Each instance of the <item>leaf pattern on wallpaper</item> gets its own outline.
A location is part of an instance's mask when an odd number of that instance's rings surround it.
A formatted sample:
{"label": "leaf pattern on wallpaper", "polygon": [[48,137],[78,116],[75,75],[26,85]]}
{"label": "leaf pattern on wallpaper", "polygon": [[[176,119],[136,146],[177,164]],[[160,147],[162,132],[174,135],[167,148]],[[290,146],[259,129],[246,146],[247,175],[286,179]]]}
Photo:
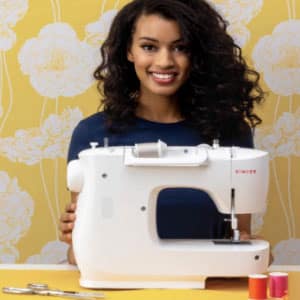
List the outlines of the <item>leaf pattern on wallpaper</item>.
{"label": "leaf pattern on wallpaper", "polygon": [[68,23],[55,23],[44,26],[40,31],[38,37],[27,40],[20,51],[18,57],[22,72],[30,77],[30,83],[40,95],[54,99],[60,96],[71,97],[83,93],[91,86],[94,81],[93,76],[93,72],[100,61],[99,50],[85,42],[79,40],[73,28]]}
{"label": "leaf pattern on wallpaper", "polygon": [[61,158],[65,159],[67,155],[67,151],[71,135],[74,128],[83,117],[82,112],[77,108],[72,109],[68,108],[63,111],[60,115],[54,114],[49,115],[42,125],[43,126],[37,128],[21,129],[17,130],[13,137],[0,138],[0,156],[4,156],[10,160],[16,162],[24,163],[28,165],[33,165],[38,163],[44,159],[48,159]]}
{"label": "leaf pattern on wallpaper", "polygon": [[247,27],[248,23],[256,16],[258,15],[262,8],[264,1],[262,0],[253,0],[249,1],[241,0],[209,0],[210,4],[211,2],[219,12],[229,23],[229,25],[227,29],[229,34],[233,37],[238,45],[242,47],[245,45],[250,38],[250,32]]}
{"label": "leaf pattern on wallpaper", "polygon": [[8,262],[13,263],[18,259],[19,255],[16,245],[22,236],[23,237],[27,232],[31,225],[31,219],[34,209],[34,202],[31,196],[19,186],[17,178],[10,178],[6,171],[0,171],[0,209],[1,213],[0,220],[0,263]]}

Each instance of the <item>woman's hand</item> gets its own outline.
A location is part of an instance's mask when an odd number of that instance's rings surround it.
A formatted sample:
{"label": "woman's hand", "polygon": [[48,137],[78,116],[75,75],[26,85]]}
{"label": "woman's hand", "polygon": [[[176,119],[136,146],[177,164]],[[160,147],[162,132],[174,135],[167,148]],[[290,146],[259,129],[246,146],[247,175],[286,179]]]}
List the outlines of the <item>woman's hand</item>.
{"label": "woman's hand", "polygon": [[66,205],[65,211],[62,214],[60,218],[59,228],[60,232],[60,240],[65,242],[71,245],[72,243],[72,233],[76,216],[75,213],[76,208],[76,204],[77,203],[71,202]]}
{"label": "woman's hand", "polygon": [[60,240],[69,244],[70,246],[68,250],[68,262],[72,264],[76,264],[76,263],[73,251],[72,242],[72,232],[74,227],[74,223],[76,218],[75,210],[76,212],[77,198],[78,194],[76,193],[71,193],[71,202],[67,204],[65,210],[62,214],[60,218],[59,226],[60,234]]}

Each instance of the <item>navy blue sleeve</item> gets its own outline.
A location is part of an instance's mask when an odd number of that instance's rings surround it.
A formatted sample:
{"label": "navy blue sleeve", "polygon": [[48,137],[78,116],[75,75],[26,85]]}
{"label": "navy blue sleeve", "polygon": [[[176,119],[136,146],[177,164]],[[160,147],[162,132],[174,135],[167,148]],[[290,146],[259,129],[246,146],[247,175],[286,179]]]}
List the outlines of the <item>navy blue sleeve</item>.
{"label": "navy blue sleeve", "polygon": [[78,153],[81,151],[90,147],[89,142],[90,144],[90,136],[89,129],[85,124],[85,123],[81,121],[75,128],[72,135],[71,140],[69,147],[68,155],[67,160],[68,162],[72,160],[78,159]]}

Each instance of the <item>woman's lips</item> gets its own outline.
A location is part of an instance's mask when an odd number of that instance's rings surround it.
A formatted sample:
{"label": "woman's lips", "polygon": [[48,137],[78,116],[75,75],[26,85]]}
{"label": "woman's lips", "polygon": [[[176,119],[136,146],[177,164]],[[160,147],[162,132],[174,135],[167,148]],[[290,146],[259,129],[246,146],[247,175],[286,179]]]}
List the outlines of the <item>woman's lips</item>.
{"label": "woman's lips", "polygon": [[165,73],[157,72],[150,72],[151,75],[154,81],[158,83],[167,84],[172,83],[175,79],[177,74],[174,72],[168,72],[170,73],[164,72]]}

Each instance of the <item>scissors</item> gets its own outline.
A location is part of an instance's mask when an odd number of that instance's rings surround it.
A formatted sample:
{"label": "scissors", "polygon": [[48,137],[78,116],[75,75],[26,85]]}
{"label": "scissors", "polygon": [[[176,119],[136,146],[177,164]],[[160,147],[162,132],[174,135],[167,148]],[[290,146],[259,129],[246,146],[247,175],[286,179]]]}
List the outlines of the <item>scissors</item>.
{"label": "scissors", "polygon": [[104,294],[100,293],[92,292],[85,292],[67,291],[56,289],[50,289],[48,285],[43,283],[29,283],[26,288],[10,287],[3,287],[2,290],[3,293],[13,294],[32,295],[54,296],[68,298],[76,299],[89,300],[93,300],[101,298],[104,298]]}

